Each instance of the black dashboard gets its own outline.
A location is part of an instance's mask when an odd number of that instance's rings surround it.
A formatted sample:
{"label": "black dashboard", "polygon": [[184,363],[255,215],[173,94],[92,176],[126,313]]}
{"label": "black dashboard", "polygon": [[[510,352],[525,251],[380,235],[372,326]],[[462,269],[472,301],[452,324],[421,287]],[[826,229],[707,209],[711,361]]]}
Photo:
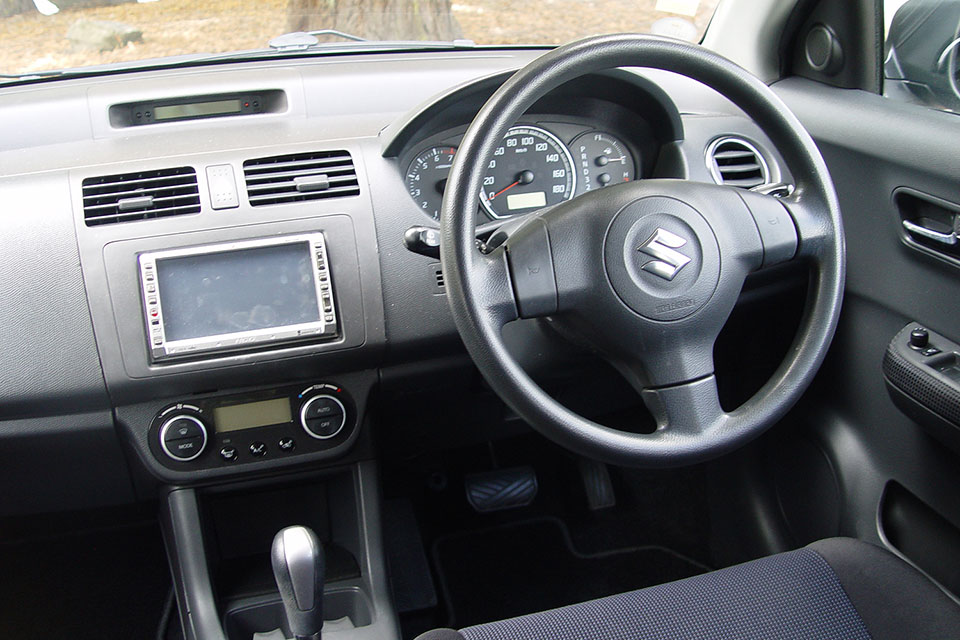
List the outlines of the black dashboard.
{"label": "black dashboard", "polygon": [[[435,228],[445,179],[460,139],[479,107],[513,71],[539,52],[515,51],[344,56],[167,70],[29,85],[0,93],[0,118],[7,133],[0,140],[0,224],[5,241],[0,258],[0,362],[0,461],[12,482],[29,482],[53,463],[61,479],[3,507],[11,512],[65,505],[94,506],[149,496],[158,484],[189,484],[345,459],[365,446],[369,399],[384,369],[458,353],[461,347],[447,307],[441,266],[436,258],[409,250],[403,237],[412,227]],[[712,90],[680,76],[647,70],[621,70],[575,80],[542,99],[512,128],[488,165],[483,191],[477,198],[477,225],[489,225],[619,182],[653,177],[728,182],[744,186],[784,180],[781,160],[757,126]],[[94,495],[75,487],[100,486]]]}

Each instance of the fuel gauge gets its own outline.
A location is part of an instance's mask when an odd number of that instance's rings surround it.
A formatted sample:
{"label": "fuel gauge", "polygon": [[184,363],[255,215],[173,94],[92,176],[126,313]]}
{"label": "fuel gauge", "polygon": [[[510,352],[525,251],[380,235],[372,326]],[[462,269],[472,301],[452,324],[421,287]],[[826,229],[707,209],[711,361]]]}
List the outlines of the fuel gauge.
{"label": "fuel gauge", "polygon": [[610,133],[593,131],[581,135],[573,141],[570,147],[578,173],[576,195],[614,184],[633,180],[636,162],[625,145]]}

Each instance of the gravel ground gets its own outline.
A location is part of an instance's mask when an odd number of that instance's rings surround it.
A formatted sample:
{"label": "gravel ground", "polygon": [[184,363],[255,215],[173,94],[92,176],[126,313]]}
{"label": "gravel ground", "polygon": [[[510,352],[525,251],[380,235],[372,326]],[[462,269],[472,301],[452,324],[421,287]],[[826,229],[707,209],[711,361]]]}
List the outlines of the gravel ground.
{"label": "gravel ground", "polygon": [[[35,12],[0,19],[0,73],[19,73],[135,60],[198,52],[220,52],[264,47],[270,38],[286,31],[286,0],[243,1],[239,0],[161,0],[142,4],[134,3],[87,9],[67,9],[48,17]],[[465,37],[482,44],[493,43],[519,44],[564,42],[591,34],[627,31],[647,32],[655,20],[671,15],[653,9],[654,0],[462,0],[453,2],[453,10]],[[69,27],[80,18],[121,21],[143,31],[143,40],[109,52],[74,51],[65,36]],[[703,0],[694,22],[701,33],[706,27],[718,0]]]}

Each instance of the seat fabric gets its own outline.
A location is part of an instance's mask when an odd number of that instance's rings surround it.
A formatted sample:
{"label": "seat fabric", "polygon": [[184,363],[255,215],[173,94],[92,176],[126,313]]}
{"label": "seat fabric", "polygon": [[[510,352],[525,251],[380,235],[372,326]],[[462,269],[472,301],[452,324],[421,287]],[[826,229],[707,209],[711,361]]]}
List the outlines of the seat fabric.
{"label": "seat fabric", "polygon": [[436,630],[423,635],[417,640],[645,640],[649,639],[774,640],[871,640],[960,638],[960,608],[932,583],[896,556],[867,543],[846,539],[834,539],[688,579],[522,617],[465,628],[460,631]]}

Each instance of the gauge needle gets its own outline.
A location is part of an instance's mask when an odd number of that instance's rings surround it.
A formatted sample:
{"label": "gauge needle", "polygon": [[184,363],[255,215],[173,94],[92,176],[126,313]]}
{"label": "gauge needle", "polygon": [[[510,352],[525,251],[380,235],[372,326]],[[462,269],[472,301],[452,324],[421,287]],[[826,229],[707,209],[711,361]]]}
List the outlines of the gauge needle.
{"label": "gauge needle", "polygon": [[489,200],[492,200],[503,193],[512,188],[520,184],[519,179],[508,186],[489,197]]}
{"label": "gauge needle", "polygon": [[520,184],[524,184],[524,185],[532,183],[535,178],[535,176],[533,172],[529,170],[524,170],[517,175],[517,180],[503,189],[492,195],[488,200],[492,200],[506,191]]}

